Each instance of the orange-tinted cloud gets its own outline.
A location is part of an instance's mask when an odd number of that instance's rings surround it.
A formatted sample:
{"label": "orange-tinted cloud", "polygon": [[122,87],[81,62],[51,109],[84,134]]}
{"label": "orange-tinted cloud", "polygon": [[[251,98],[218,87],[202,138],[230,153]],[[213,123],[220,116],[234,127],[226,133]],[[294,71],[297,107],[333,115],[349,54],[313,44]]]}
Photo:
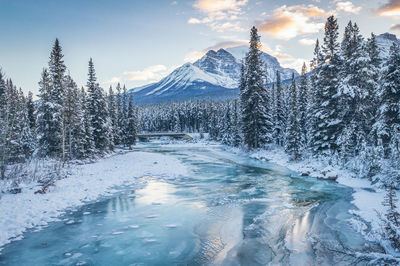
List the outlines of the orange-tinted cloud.
{"label": "orange-tinted cloud", "polygon": [[320,20],[329,14],[322,9],[312,5],[303,6],[305,5],[288,6],[284,5],[274,10],[272,17],[264,22],[260,23],[259,28],[260,32],[265,33],[277,39],[289,40],[297,36],[305,34],[316,33],[324,27],[324,23]]}
{"label": "orange-tinted cloud", "polygon": [[211,13],[223,11],[234,11],[238,12],[242,6],[246,5],[248,1],[249,0],[197,0],[193,7],[195,7],[207,13]]}
{"label": "orange-tinted cloud", "polygon": [[382,16],[395,17],[400,17],[400,0],[389,0],[389,2],[381,6],[377,11],[378,14]]}
{"label": "orange-tinted cloud", "polygon": [[193,6],[197,9],[203,14],[203,18],[190,18],[188,21],[189,24],[205,24],[211,27],[215,31],[219,32],[232,31],[241,31],[246,30],[241,27],[239,20],[239,15],[242,14],[242,9],[248,2],[248,0],[197,0]]}

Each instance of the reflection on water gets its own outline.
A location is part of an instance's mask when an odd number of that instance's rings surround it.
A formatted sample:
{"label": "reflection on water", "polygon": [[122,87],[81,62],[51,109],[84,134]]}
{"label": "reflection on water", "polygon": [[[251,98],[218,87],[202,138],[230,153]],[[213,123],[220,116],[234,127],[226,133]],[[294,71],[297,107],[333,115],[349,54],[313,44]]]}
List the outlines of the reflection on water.
{"label": "reflection on water", "polygon": [[159,204],[166,203],[169,201],[176,201],[172,193],[176,191],[173,185],[167,183],[163,181],[155,180],[150,180],[144,188],[137,191],[136,196],[136,202],[140,204]]}
{"label": "reflection on water", "polygon": [[208,149],[177,147],[173,149],[166,147],[149,146],[141,148],[148,151],[166,153],[179,158],[193,170],[191,175],[175,180],[166,180],[152,176],[144,177],[135,187],[121,188],[121,193],[86,205],[78,210],[72,210],[63,217],[61,222],[53,223],[43,231],[26,233],[24,240],[14,242],[5,247],[0,257],[0,265],[198,265],[202,264],[249,265],[283,264],[302,265],[343,263],[352,264],[350,259],[339,258],[322,250],[311,242],[310,238],[316,236],[320,238],[350,246],[354,249],[361,248],[367,243],[351,226],[348,219],[355,218],[347,211],[354,207],[350,204],[351,190],[333,183],[295,176],[285,168],[229,154],[216,147]]}

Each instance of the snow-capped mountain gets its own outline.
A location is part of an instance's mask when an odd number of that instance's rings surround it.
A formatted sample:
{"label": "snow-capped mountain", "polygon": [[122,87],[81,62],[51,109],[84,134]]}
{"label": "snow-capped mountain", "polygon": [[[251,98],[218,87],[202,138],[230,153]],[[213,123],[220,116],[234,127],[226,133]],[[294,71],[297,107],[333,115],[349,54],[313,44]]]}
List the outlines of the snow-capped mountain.
{"label": "snow-capped mountain", "polygon": [[389,58],[390,52],[390,48],[393,44],[394,43],[398,43],[396,44],[400,45],[400,40],[397,39],[396,35],[388,33],[384,33],[377,36],[376,37],[377,45],[379,46],[380,50],[380,54],[383,59],[385,59]]}
{"label": "snow-capped mountain", "polygon": [[[201,58],[193,63],[187,63],[176,69],[170,74],[158,82],[130,90],[134,95],[135,102],[142,104],[160,102],[177,101],[198,98],[221,99],[230,98],[235,96],[239,93],[238,82],[240,75],[241,61],[248,49],[247,45],[239,47],[224,49],[219,49],[218,51],[210,50]],[[270,82],[275,81],[277,69],[281,72],[282,80],[289,79],[294,72],[297,77],[298,73],[292,69],[282,68],[276,58],[262,52],[262,60],[266,66],[267,76]]]}

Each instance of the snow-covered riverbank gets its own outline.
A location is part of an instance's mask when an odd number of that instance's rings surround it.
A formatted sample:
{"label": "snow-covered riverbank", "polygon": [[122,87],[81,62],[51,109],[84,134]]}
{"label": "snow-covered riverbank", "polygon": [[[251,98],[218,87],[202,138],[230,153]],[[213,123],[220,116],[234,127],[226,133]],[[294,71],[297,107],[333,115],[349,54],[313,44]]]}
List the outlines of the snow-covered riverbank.
{"label": "snow-covered riverbank", "polygon": [[[57,219],[66,209],[77,207],[94,200],[104,195],[108,195],[117,192],[116,186],[133,184],[139,178],[143,176],[164,176],[170,178],[188,174],[190,170],[179,160],[171,156],[140,151],[135,151],[127,153],[115,155],[108,158],[101,159],[95,163],[82,165],[73,165],[69,170],[69,177],[57,181],[46,194],[33,194],[39,188],[34,185],[24,187],[21,194],[3,194],[0,203],[0,247],[10,242],[14,239],[21,239],[24,231],[29,228],[40,228]],[[324,162],[310,159],[296,162],[290,161],[284,151],[280,149],[261,150],[248,153],[244,151],[204,140],[198,140],[193,143],[161,141],[159,145],[168,147],[181,146],[197,148],[210,148],[210,144],[221,147],[225,150],[221,156],[225,157],[231,154],[235,159],[238,155],[243,158],[248,157],[277,164],[299,173],[307,173],[311,176],[317,177],[327,171],[338,175],[339,184],[352,187],[354,191],[352,203],[359,209],[353,212],[370,224],[376,230],[380,228],[380,221],[376,211],[382,212],[386,211],[382,205],[384,193],[377,185],[373,186],[368,180],[357,178],[355,174],[349,171],[341,169],[334,169]],[[354,226],[362,231],[368,227],[359,220],[353,220]]]}
{"label": "snow-covered riverbank", "polygon": [[[300,174],[306,174],[312,177],[319,178],[323,176],[337,176],[336,181],[340,184],[353,188],[354,191],[353,196],[354,200],[351,202],[359,209],[353,212],[370,224],[374,230],[379,230],[381,227],[381,222],[378,213],[384,213],[386,210],[382,203],[386,192],[377,185],[372,185],[369,180],[358,177],[356,173],[339,167],[332,167],[326,161],[313,159],[310,158],[298,161],[291,161],[283,149],[277,148],[269,150],[261,150],[249,153],[249,157],[261,160],[265,160],[287,167],[287,168]],[[367,227],[358,221],[354,221],[356,227],[357,225],[361,231]]]}
{"label": "snow-covered riverbank", "polygon": [[[359,209],[353,212],[370,224],[374,231],[381,229],[381,221],[377,212],[384,214],[387,209],[382,204],[385,195],[385,191],[379,187],[379,183],[373,186],[369,180],[361,178],[355,173],[349,170],[338,167],[331,167],[328,162],[311,158],[298,161],[291,161],[288,156],[282,148],[276,147],[265,150],[259,150],[250,152],[246,152],[241,149],[220,145],[225,147],[225,150],[236,155],[245,156],[263,161],[266,161],[280,165],[300,174],[306,173],[309,176],[317,178],[324,176],[337,176],[337,181],[339,184],[353,188],[353,199],[352,203]],[[194,147],[206,147],[211,144],[218,144],[204,139],[204,141],[197,139],[198,143],[184,144],[177,142],[168,145],[191,145]],[[361,221],[353,221],[355,226],[361,231],[367,228],[367,225],[359,223]]]}
{"label": "snow-covered riverbank", "polygon": [[16,239],[21,239],[23,234],[27,229],[46,226],[49,222],[56,221],[60,215],[62,215],[67,208],[74,208],[82,205],[87,202],[95,200],[99,197],[117,192],[116,186],[133,184],[139,178],[143,176],[163,176],[171,178],[189,174],[188,169],[177,159],[166,155],[137,151],[115,155],[111,157],[102,159],[92,164],[78,165],[73,165],[69,170],[71,173],[67,178],[56,181],[53,187],[45,194],[33,194],[38,189],[37,185],[27,186],[18,194],[3,194],[0,200],[0,247]]}

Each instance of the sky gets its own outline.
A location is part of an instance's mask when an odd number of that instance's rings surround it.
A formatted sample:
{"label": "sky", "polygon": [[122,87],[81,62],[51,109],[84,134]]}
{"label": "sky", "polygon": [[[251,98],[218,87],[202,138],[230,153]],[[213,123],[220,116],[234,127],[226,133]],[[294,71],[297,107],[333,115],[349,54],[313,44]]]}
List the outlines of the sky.
{"label": "sky", "polygon": [[338,18],[341,36],[345,25],[351,20],[359,25],[362,34],[367,38],[372,31],[377,34],[388,32],[400,35],[400,0],[307,0],[301,1],[263,0],[92,0],[0,0],[0,66],[7,77],[26,92],[38,93],[38,83],[42,69],[47,66],[51,48],[56,38],[60,41],[64,54],[64,58],[68,71],[80,87],[86,84],[88,59],[93,58],[99,83],[105,88],[120,82],[131,88],[151,83],[157,81],[185,62],[192,62],[204,55],[207,50],[231,47],[248,44],[250,27],[255,26],[259,29],[264,51],[276,57],[283,66],[294,68],[299,71],[303,62],[309,62],[312,57],[313,47],[317,38],[322,39],[324,23],[327,17],[333,14]]}

